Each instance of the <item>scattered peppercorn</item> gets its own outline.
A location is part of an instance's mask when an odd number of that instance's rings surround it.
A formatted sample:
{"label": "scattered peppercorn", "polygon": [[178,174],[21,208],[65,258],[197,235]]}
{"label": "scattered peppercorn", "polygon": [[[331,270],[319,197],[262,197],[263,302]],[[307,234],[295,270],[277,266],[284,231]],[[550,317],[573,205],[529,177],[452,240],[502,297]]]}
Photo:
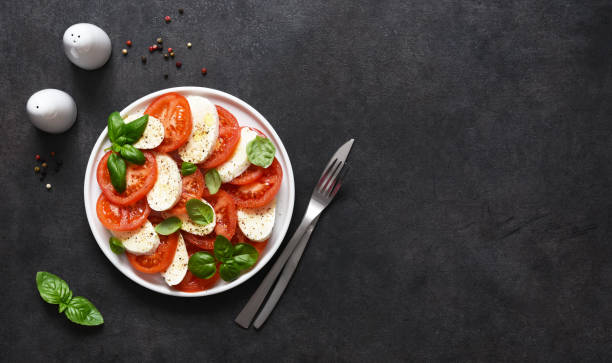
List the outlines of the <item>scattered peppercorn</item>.
{"label": "scattered peppercorn", "polygon": [[56,153],[53,151],[51,151],[50,154],[52,157],[55,156]]}
{"label": "scattered peppercorn", "polygon": [[40,167],[36,166],[34,169],[34,170],[36,173],[40,172]]}
{"label": "scattered peppercorn", "polygon": [[207,69],[206,68],[202,68],[201,71],[202,75],[206,75],[207,73]]}
{"label": "scattered peppercorn", "polygon": [[42,165],[43,168],[46,168],[47,167],[47,163],[45,162],[43,162]]}
{"label": "scattered peppercorn", "polygon": [[167,23],[171,22],[171,17],[169,16],[165,16],[164,21],[165,19],[166,24]]}
{"label": "scattered peppercorn", "polygon": [[147,59],[146,60],[146,56],[142,55],[144,56],[141,56],[141,59],[142,63],[146,63]]}
{"label": "scattered peppercorn", "polygon": [[173,52],[173,48],[169,48],[167,49],[168,53],[172,53]]}
{"label": "scattered peppercorn", "polygon": [[127,55],[128,53],[127,49],[122,49],[122,51],[121,51],[123,55]]}
{"label": "scattered peppercorn", "polygon": [[184,13],[184,9],[183,8],[179,8],[178,10],[179,14],[183,14]]}
{"label": "scattered peppercorn", "polygon": [[40,160],[41,158],[39,154],[38,154],[35,156],[36,160]]}
{"label": "scattered peppercorn", "polygon": [[163,40],[161,37],[158,37],[156,40],[158,44],[162,44]]}
{"label": "scattered peppercorn", "polygon": [[168,79],[168,74],[164,74],[164,79]]}
{"label": "scattered peppercorn", "polygon": [[187,48],[191,48],[192,47],[192,43],[190,42],[187,43]]}
{"label": "scattered peppercorn", "polygon": [[164,53],[164,59],[167,60],[168,60],[169,56],[167,53]]}
{"label": "scattered peppercorn", "polygon": [[152,53],[154,49],[153,50],[153,46],[149,46],[149,48],[148,48],[150,53]]}
{"label": "scattered peppercorn", "polygon": [[51,189],[52,185],[51,187],[51,184],[46,184],[46,189],[49,189],[47,190]]}
{"label": "scattered peppercorn", "polygon": [[176,67],[179,68],[182,66],[182,62],[178,61],[176,63]]}
{"label": "scattered peppercorn", "polygon": [[132,41],[130,40],[128,40],[124,43],[129,47],[133,46],[132,45]]}
{"label": "scattered peppercorn", "polygon": [[175,54],[175,52],[170,52],[169,55],[174,58]]}

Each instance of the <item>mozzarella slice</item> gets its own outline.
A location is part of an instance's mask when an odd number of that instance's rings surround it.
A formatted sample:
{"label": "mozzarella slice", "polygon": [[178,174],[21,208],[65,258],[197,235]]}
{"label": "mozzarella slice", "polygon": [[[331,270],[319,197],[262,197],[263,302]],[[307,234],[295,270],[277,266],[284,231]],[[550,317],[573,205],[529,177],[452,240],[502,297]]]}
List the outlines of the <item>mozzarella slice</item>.
{"label": "mozzarella slice", "polygon": [[155,153],[155,157],[157,165],[157,171],[158,175],[155,184],[147,195],[147,200],[152,210],[159,211],[164,211],[169,209],[177,203],[180,198],[182,191],[182,181],[180,172],[176,163],[170,156],[160,153]]}
{"label": "mozzarella slice", "polygon": [[[165,132],[164,127],[160,120],[154,117],[149,116],[148,122],[146,127],[141,137],[133,146],[139,149],[153,149],[161,144],[164,138]],[[141,117],[143,114],[132,114],[127,116],[124,120],[125,123],[129,123]]]}
{"label": "mozzarella slice", "polygon": [[[202,225],[194,223],[189,217],[187,213],[181,214],[176,214],[175,216],[182,220],[182,224],[181,229],[189,233],[201,236],[208,235],[213,231],[216,224],[216,215],[213,207],[213,221],[206,225]],[[163,213],[164,219],[174,215],[169,213]],[[210,204],[206,200],[202,199],[202,201],[210,206]]]}
{"label": "mozzarella slice", "polygon": [[191,110],[193,127],[192,132],[186,144],[179,148],[178,152],[182,160],[193,163],[202,163],[209,155],[214,147],[219,134],[219,117],[215,105],[206,98],[199,96],[188,96],[187,98]]}
{"label": "mozzarella slice", "polygon": [[242,128],[239,142],[233,154],[229,160],[217,167],[222,183],[226,183],[229,182],[244,172],[251,164],[248,159],[246,149],[249,142],[255,139],[258,133],[246,127]]}
{"label": "mozzarella slice", "polygon": [[155,231],[154,226],[147,220],[139,229],[131,231],[113,231],[114,236],[121,240],[126,250],[131,253],[137,255],[150,254],[155,252],[160,243],[159,235]]}
{"label": "mozzarella slice", "polygon": [[167,284],[171,286],[179,284],[183,279],[188,269],[188,264],[189,258],[184,239],[180,233],[179,234],[177,248],[173,259],[171,264],[166,271],[161,273],[165,280]]}
{"label": "mozzarella slice", "polygon": [[262,242],[266,240],[270,237],[275,221],[275,212],[276,200],[273,200],[271,203],[263,207],[257,208],[238,208],[237,215],[238,223],[239,227],[246,237],[253,241]]}

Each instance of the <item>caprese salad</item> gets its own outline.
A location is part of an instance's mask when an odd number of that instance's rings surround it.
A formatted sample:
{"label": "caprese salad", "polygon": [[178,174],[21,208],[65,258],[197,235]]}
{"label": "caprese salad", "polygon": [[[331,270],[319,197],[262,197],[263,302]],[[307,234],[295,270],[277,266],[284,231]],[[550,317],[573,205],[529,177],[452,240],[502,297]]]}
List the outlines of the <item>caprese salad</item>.
{"label": "caprese salad", "polygon": [[282,169],[275,157],[276,147],[262,132],[250,127],[241,127],[235,117],[227,110],[204,97],[174,93],[166,93],[153,100],[142,114],[128,114],[123,119],[117,111],[108,117],[108,136],[111,144],[97,166],[97,180],[102,192],[97,200],[96,211],[100,222],[111,231],[110,248],[115,253],[124,254],[133,268],[143,273],[160,274],[169,286],[184,292],[195,292],[209,289],[220,280],[232,281],[256,264],[271,235],[275,220],[276,195],[281,185]]}

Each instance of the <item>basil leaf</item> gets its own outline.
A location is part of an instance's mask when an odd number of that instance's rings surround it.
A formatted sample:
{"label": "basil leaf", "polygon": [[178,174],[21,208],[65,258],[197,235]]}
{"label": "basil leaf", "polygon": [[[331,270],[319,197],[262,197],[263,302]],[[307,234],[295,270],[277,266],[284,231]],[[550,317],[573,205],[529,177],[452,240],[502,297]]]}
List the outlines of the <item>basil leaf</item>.
{"label": "basil leaf", "polygon": [[218,172],[215,168],[208,170],[205,175],[205,182],[210,194],[216,194],[218,191],[222,183],[221,180],[220,176]]}
{"label": "basil leaf", "polygon": [[131,122],[124,124],[123,129],[125,138],[127,144],[133,144],[141,138],[148,123],[149,115],[143,115],[143,116]]}
{"label": "basil leaf", "polygon": [[121,146],[115,143],[113,143],[110,148],[110,150],[111,150],[118,153],[121,151]]}
{"label": "basil leaf", "polygon": [[274,159],[275,151],[275,147],[269,139],[260,136],[256,136],[256,138],[248,143],[246,148],[248,160],[253,164],[265,168],[269,167],[272,163]]}
{"label": "basil leaf", "polygon": [[117,137],[116,142],[119,146],[121,146],[127,143],[127,138],[125,136],[121,135],[122,136]]}
{"label": "basil leaf", "polygon": [[181,167],[181,174],[184,176],[190,175],[196,172],[197,168],[198,167],[194,164],[189,162],[182,162]]}
{"label": "basil leaf", "polygon": [[244,243],[237,243],[234,247],[233,259],[237,266],[241,270],[246,270],[250,268],[257,262],[258,258],[258,253],[256,249],[252,245]]}
{"label": "basil leaf", "polygon": [[140,150],[129,144],[126,144],[121,147],[121,156],[126,160],[132,163],[139,165],[143,165],[146,161],[144,155]]}
{"label": "basil leaf", "polygon": [[216,266],[215,259],[209,252],[200,251],[195,253],[189,258],[188,267],[189,271],[194,275],[199,278],[206,279],[213,277],[216,271]]}
{"label": "basil leaf", "polygon": [[231,259],[234,253],[234,247],[228,239],[221,235],[217,235],[214,244],[214,254],[216,258],[220,261],[225,262]]}
{"label": "basil leaf", "polygon": [[65,307],[72,299],[72,293],[68,285],[64,280],[53,274],[39,270],[36,275],[36,281],[38,290],[42,299],[48,303],[53,304],[60,304],[60,312],[62,312]]}
{"label": "basil leaf", "polygon": [[176,216],[172,216],[172,217],[166,219],[160,223],[155,227],[155,231],[159,234],[164,235],[170,235],[174,233],[180,229],[182,225],[182,221],[177,217]]}
{"label": "basil leaf", "polygon": [[238,278],[240,275],[240,270],[236,263],[231,259],[220,265],[219,270],[220,277],[225,281],[229,282],[234,280]]}
{"label": "basil leaf", "polygon": [[109,115],[108,120],[108,135],[109,139],[112,143],[116,143],[118,138],[122,135],[124,131],[123,129],[124,123],[122,118],[119,113],[120,112],[115,111]]}
{"label": "basil leaf", "polygon": [[186,209],[189,216],[192,221],[197,224],[202,225],[207,225],[213,222],[214,218],[214,212],[211,206],[198,199],[194,199],[187,200],[186,205]]}
{"label": "basil leaf", "polygon": [[117,192],[122,193],[126,188],[126,166],[125,161],[116,154],[112,153],[109,157],[107,163],[107,167],[109,171],[111,183]]}
{"label": "basil leaf", "polygon": [[110,248],[113,253],[118,254],[122,254],[125,252],[125,248],[121,240],[115,237],[110,237],[109,242]]}
{"label": "basil leaf", "polygon": [[65,315],[73,322],[81,325],[92,326],[103,324],[104,320],[101,314],[97,309],[90,301],[85,298],[80,296],[75,296],[69,303],[65,312]]}

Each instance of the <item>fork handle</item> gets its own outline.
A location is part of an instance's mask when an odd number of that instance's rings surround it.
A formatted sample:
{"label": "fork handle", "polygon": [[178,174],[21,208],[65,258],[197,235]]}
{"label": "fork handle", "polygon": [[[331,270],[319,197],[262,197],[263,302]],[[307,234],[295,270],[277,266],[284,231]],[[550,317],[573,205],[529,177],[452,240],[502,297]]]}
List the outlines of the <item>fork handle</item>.
{"label": "fork handle", "polygon": [[272,287],[290,256],[301,239],[302,236],[312,221],[317,216],[310,216],[306,214],[282,253],[279,257],[258,288],[249,300],[245,306],[234,321],[243,328],[248,329],[268,293]]}

